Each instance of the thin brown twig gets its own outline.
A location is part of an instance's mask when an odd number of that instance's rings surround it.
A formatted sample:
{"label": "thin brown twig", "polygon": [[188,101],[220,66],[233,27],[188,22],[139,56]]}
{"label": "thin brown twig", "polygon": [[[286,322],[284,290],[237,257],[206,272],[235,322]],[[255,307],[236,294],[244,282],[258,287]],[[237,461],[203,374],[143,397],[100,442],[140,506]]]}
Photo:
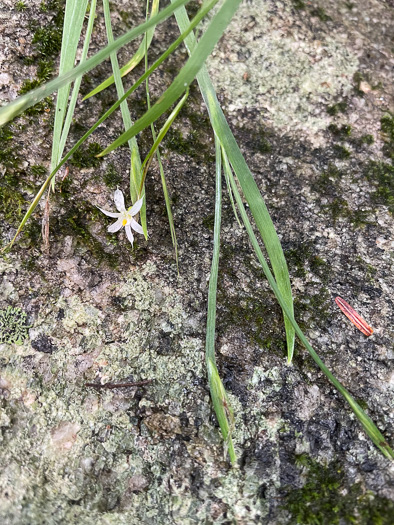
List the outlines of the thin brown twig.
{"label": "thin brown twig", "polygon": [[134,387],[143,386],[152,383],[153,379],[146,379],[148,380],[144,380],[136,382],[114,383],[107,383],[103,384],[97,383],[85,383],[85,387],[89,387],[109,389],[121,388],[130,387]]}

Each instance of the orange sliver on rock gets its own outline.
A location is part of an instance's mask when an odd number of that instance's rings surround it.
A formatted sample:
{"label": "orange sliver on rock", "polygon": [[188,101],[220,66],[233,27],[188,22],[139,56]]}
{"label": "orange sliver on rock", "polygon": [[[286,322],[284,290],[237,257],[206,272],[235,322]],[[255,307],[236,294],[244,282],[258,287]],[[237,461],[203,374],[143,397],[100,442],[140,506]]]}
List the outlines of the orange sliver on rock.
{"label": "orange sliver on rock", "polygon": [[335,301],[338,306],[342,311],[348,318],[364,335],[369,336],[373,334],[373,330],[361,316],[343,299],[340,297],[335,297]]}

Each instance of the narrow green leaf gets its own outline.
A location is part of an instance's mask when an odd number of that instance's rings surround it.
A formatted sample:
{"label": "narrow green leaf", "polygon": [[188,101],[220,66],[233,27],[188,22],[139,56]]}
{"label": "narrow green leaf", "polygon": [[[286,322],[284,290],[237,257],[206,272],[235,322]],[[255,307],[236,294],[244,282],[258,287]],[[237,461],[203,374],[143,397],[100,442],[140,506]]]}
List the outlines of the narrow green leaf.
{"label": "narrow green leaf", "polygon": [[220,142],[215,134],[216,175],[215,178],[216,182],[215,199],[214,232],[214,245],[211,266],[208,294],[207,329],[206,336],[206,359],[209,359],[216,367],[215,348],[216,311],[217,290],[218,272],[220,252],[221,208],[222,210],[222,188],[221,184],[222,164],[221,160],[222,159]]}
{"label": "narrow green leaf", "polygon": [[171,199],[168,191],[166,179],[159,149],[158,149],[156,153],[159,166],[161,180],[166,207],[172,241],[173,246],[174,246],[176,265],[179,273],[178,246],[176,234],[171,205]]}
{"label": "narrow green leaf", "polygon": [[187,36],[193,30],[212,7],[216,4],[218,0],[212,0],[204,6],[197,14],[185,31],[180,36],[138,80],[134,85],[130,87],[121,99],[114,103],[112,107],[104,113],[96,123],[85,133],[65,156],[48,177],[42,186],[26,212],[11,243],[5,249],[9,249],[13,244],[28,220],[34,211],[43,194],[49,186],[53,178],[59,170],[87,139],[121,104],[129,96],[139,87],[150,74],[158,68],[161,64],[184,40]]}
{"label": "narrow green leaf", "polygon": [[104,150],[99,156],[103,156],[107,154],[123,144],[131,138],[147,127],[158,118],[182,95],[193,80],[209,55],[217,43],[237,9],[241,0],[225,0],[223,4],[212,20],[209,26],[199,41],[194,51],[191,55],[187,62],[170,86],[161,96],[157,102],[128,130],[124,133]]}
{"label": "narrow green leaf", "polygon": [[[164,198],[165,200],[167,214],[173,246],[174,248],[176,264],[179,276],[178,246],[171,205],[171,201],[167,186],[167,183],[161,158],[159,146],[156,151],[156,155],[159,167],[160,174]],[[150,109],[150,102],[149,79],[147,77],[145,84],[146,88],[147,108]],[[145,71],[148,71],[148,42],[145,38],[146,47],[145,52]],[[154,125],[152,122],[151,127],[151,131],[154,143],[156,141],[157,137]],[[146,18],[148,18],[149,10],[149,0],[147,0],[146,7]]]}
{"label": "narrow green leaf", "polygon": [[[141,163],[139,151],[136,139],[133,137],[128,142],[131,154],[130,173],[130,192],[133,205],[139,199],[139,191],[141,180]],[[118,99],[122,99],[124,95],[124,90],[119,68],[116,50],[110,56],[117,91]],[[108,0],[103,0],[104,14],[108,43],[110,45],[114,42],[112,30],[110,13]],[[126,99],[120,105],[122,117],[125,129],[131,128],[132,122],[130,113]],[[146,199],[144,199],[143,205],[140,211],[141,224],[146,240],[148,236],[146,220]],[[141,186],[141,191],[144,189]]]}
{"label": "narrow green leaf", "polygon": [[109,57],[110,54],[147,31],[169,17],[177,8],[187,3],[190,0],[175,0],[173,4],[168,6],[160,11],[157,15],[153,17],[146,22],[131,30],[119,38],[112,44],[106,47],[87,60],[76,67],[51,81],[20,97],[0,109],[0,127],[21,113],[41,100],[66,85],[93,68]]}
{"label": "narrow green leaf", "polygon": [[[51,163],[51,172],[59,162],[63,154],[74,112],[79,92],[82,76],[76,79],[73,88],[71,97],[63,127],[59,147],[59,152],[57,160],[55,163]],[[80,62],[82,63],[86,60],[95,18],[96,14],[96,8],[97,0],[92,0],[91,3],[87,28]]]}
{"label": "narrow green leaf", "polygon": [[370,418],[362,409],[343,385],[339,382],[322,361],[310,344],[294,318],[293,314],[290,310],[273,276],[265,259],[251,225],[244,207],[228,162],[225,152],[223,148],[223,158],[229,172],[230,183],[243,221],[250,238],[253,247],[269,283],[279,303],[286,314],[296,333],[316,363],[326,376],[342,395],[348,403],[364,428],[365,431],[375,444],[387,458],[394,459],[394,453],[378,429]]}
{"label": "narrow green leaf", "polygon": [[229,402],[228,397],[221,380],[216,365],[209,359],[207,359],[208,380],[209,382],[211,397],[215,412],[221,431],[223,438],[229,454],[230,460],[233,466],[236,464],[236,456],[231,435],[234,424],[233,410],[232,409]]}
{"label": "narrow green leaf", "polygon": [[[59,70],[59,76],[69,71],[74,67],[78,45],[87,8],[88,0],[67,0],[65,9]],[[60,144],[64,119],[67,111],[71,82],[59,87],[56,104],[54,127],[52,147],[51,170],[57,165],[61,157]]]}
{"label": "narrow green leaf", "polygon": [[216,416],[220,426],[223,438],[228,450],[231,463],[236,465],[236,458],[231,435],[231,431],[234,423],[233,412],[229,402],[228,397],[221,380],[216,366],[215,347],[216,307],[218,272],[220,249],[221,209],[222,205],[221,198],[222,194],[221,181],[221,173],[222,169],[221,160],[221,146],[215,135],[216,165],[215,217],[214,224],[214,244],[209,283],[206,340],[206,362],[211,396]]}
{"label": "narrow green leaf", "polygon": [[144,161],[142,165],[143,175],[141,181],[141,185],[139,189],[138,197],[142,196],[142,186],[144,183],[146,176],[148,170],[153,157],[162,141],[176,118],[177,117],[187,98],[189,93],[189,89],[185,94],[173,110],[160,130],[160,131],[156,138],[152,147]]}
{"label": "narrow green leaf", "polygon": [[[277,285],[275,280],[265,260],[245,212],[242,217],[253,245],[267,279],[275,294],[281,307],[299,338],[315,361],[328,378],[347,401],[369,436],[386,457],[393,459],[394,453],[384,439],[382,435],[373,422],[365,413],[348,392],[326,367],[309,343],[302,331],[294,319],[292,302],[290,306],[288,298]],[[207,71],[204,65],[197,77],[201,92],[206,103],[210,116],[212,125],[234,169],[246,197],[242,182],[250,172],[235,140],[231,133],[218,101]],[[188,25],[188,17],[185,9],[181,8],[174,13],[181,31]],[[246,198],[257,224],[256,215],[257,211],[255,208],[261,198],[256,185],[256,191],[251,195],[251,199]],[[194,33],[184,40],[190,54],[196,48]],[[220,140],[222,127],[227,130],[226,139]],[[235,184],[232,190],[235,196],[240,195]],[[238,168],[246,165],[245,171]],[[234,156],[236,161],[238,156],[238,162],[233,162]],[[264,204],[262,211],[266,209]],[[241,204],[243,200],[239,199]]]}
{"label": "narrow green leaf", "polygon": [[226,169],[224,169],[224,173],[226,184],[227,189],[229,196],[232,208],[238,224],[242,229],[242,224],[238,216],[238,214],[231,188],[229,177],[228,173]]}
{"label": "narrow green leaf", "polygon": [[[144,38],[136,52],[133,56],[120,70],[121,76],[122,78],[130,72],[140,63],[144,56],[151,43],[154,33],[155,27],[148,30],[144,37]],[[83,102],[84,101],[93,96],[97,94],[108,87],[113,84],[114,80],[114,76],[112,75],[108,78],[83,98]],[[157,14],[159,7],[159,0],[153,0],[151,14],[150,19]]]}
{"label": "narrow green leaf", "polygon": [[[290,281],[287,266],[279,239],[264,201],[259,190],[222,111],[205,65],[204,65],[196,76],[204,100],[207,106],[212,126],[226,152],[239,181],[264,243],[280,290],[287,303],[289,310],[293,313],[293,302]],[[293,327],[284,314],[288,354],[288,362],[291,362],[294,350],[295,335]],[[174,12],[181,32],[190,24],[185,8],[181,8]],[[184,40],[190,56],[193,56],[198,47],[193,32]]]}

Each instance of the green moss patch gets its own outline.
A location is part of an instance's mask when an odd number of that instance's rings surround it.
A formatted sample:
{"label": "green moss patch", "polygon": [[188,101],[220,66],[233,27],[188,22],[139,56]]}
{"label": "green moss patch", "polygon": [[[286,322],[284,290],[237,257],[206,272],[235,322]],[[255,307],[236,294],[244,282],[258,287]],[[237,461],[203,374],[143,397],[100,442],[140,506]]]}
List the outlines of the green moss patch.
{"label": "green moss patch", "polygon": [[385,498],[376,496],[372,493],[364,490],[360,483],[349,485],[346,482],[344,471],[341,465],[334,461],[325,466],[310,458],[305,454],[296,457],[296,465],[305,470],[306,480],[302,488],[289,487],[289,491],[283,507],[291,514],[294,523],[305,525],[331,525],[348,524],[369,525],[391,525],[394,513],[394,502]]}
{"label": "green moss patch", "polygon": [[384,205],[388,207],[390,213],[394,215],[394,167],[390,164],[382,162],[371,162],[367,165],[364,176],[373,184],[375,189],[372,194],[372,199],[374,203]]}
{"label": "green moss patch", "polygon": [[[67,201],[66,214],[60,217],[53,217],[52,222],[51,231],[57,235],[65,236],[69,235],[76,239],[82,248],[88,249],[99,264],[104,262],[113,268],[117,267],[119,262],[119,255],[112,254],[105,251],[103,245],[93,236],[89,230],[89,221],[100,221],[101,215],[97,208],[86,201],[80,200],[75,204],[71,204],[67,193],[57,194],[57,197]],[[113,235],[108,235],[108,243],[112,244],[117,243],[117,237]]]}
{"label": "green moss patch", "polygon": [[383,151],[384,155],[388,157],[394,161],[394,115],[390,114],[382,116],[381,123],[381,129],[383,137],[384,142]]}
{"label": "green moss patch", "polygon": [[328,130],[337,138],[343,139],[349,137],[351,134],[351,126],[349,125],[344,125],[340,127],[335,124],[331,124],[328,126]]}
{"label": "green moss patch", "polygon": [[347,104],[345,101],[341,101],[337,103],[327,107],[327,113],[332,116],[336,116],[339,113],[345,113],[347,109]]}
{"label": "green moss patch", "polygon": [[290,273],[296,277],[304,278],[307,276],[308,270],[325,282],[329,274],[327,270],[327,262],[316,254],[316,250],[313,243],[309,241],[305,241],[298,244],[294,247],[284,250],[285,257],[288,264]]}
{"label": "green moss patch", "polygon": [[81,169],[84,168],[98,167],[103,159],[101,158],[97,158],[97,156],[102,150],[101,146],[98,143],[94,142],[88,145],[87,147],[83,145],[73,154],[69,162],[72,165],[77,167]]}
{"label": "green moss patch", "polygon": [[122,182],[122,177],[116,169],[114,165],[115,164],[110,163],[105,174],[104,173],[103,179],[105,183],[109,188],[114,189]]}
{"label": "green moss patch", "polygon": [[193,130],[186,138],[180,130],[173,127],[171,127],[168,132],[164,140],[166,147],[172,151],[192,158],[198,160],[206,158],[207,162],[212,162],[214,158],[213,153],[208,150],[206,145],[199,142],[199,131],[193,128]]}
{"label": "green moss patch", "polygon": [[341,145],[337,145],[337,144],[333,146],[333,151],[335,156],[339,159],[344,160],[348,159],[351,155],[351,152],[345,147]]}

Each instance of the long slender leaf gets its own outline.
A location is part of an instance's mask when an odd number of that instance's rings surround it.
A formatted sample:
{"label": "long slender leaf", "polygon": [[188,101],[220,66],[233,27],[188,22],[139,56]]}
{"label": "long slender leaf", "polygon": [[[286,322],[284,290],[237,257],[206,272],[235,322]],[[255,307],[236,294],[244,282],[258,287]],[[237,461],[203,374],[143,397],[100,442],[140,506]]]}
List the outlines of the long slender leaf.
{"label": "long slender leaf", "polygon": [[176,0],[173,4],[168,6],[160,11],[157,15],[146,22],[131,30],[97,53],[93,56],[70,71],[16,99],[0,109],[0,127],[21,113],[41,100],[95,67],[111,55],[110,54],[147,31],[169,17],[177,8],[185,4],[191,0]]}
{"label": "long slender leaf", "polygon": [[221,208],[222,205],[221,200],[222,191],[221,186],[221,173],[222,169],[221,160],[221,147],[219,141],[215,135],[216,163],[216,181],[215,204],[214,237],[214,244],[209,283],[207,321],[206,344],[206,360],[210,390],[212,401],[222,434],[224,441],[227,446],[231,462],[234,466],[236,462],[236,457],[231,435],[231,431],[233,424],[233,413],[225,390],[219,375],[216,364],[215,351],[216,304],[217,291],[218,271],[220,248]]}
{"label": "long slender leaf", "polygon": [[130,87],[121,99],[114,103],[109,110],[103,114],[100,118],[77,142],[65,156],[48,177],[42,186],[29,207],[23,218],[13,239],[6,249],[9,249],[13,244],[28,220],[34,211],[38,203],[54,177],[59,170],[87,139],[121,104],[129,96],[139,87],[150,74],[158,68],[161,64],[184,40],[198,24],[209,11],[219,0],[212,0],[200,9],[186,30],[178,38],[137,81],[134,85]]}
{"label": "long slender leaf", "polygon": [[[87,8],[88,0],[67,0],[65,10],[59,70],[59,76],[71,70],[74,66],[78,45]],[[64,119],[67,111],[71,82],[59,87],[57,96],[52,147],[51,172],[56,167],[62,155],[62,151],[60,151],[60,143]]]}
{"label": "long slender leaf", "polygon": [[[227,154],[239,181],[264,243],[280,290],[287,303],[289,310],[293,313],[293,302],[290,281],[286,262],[280,242],[266,206],[254,179],[231,131],[217,99],[216,94],[205,65],[204,65],[196,76],[204,100],[207,106],[212,126]],[[284,314],[288,354],[288,362],[291,362],[294,350],[295,335],[293,327]],[[190,24],[185,8],[181,8],[174,12],[181,32]],[[193,32],[184,41],[191,57],[195,53],[198,47]]]}
{"label": "long slender leaf", "polygon": [[209,26],[201,38],[187,62],[181,70],[168,89],[163,93],[159,99],[130,129],[125,132],[102,152],[98,156],[103,156],[107,154],[123,144],[147,127],[158,118],[184,93],[186,89],[194,79],[218,41],[234,15],[239,5],[241,0],[225,0],[223,4],[212,20]]}
{"label": "long slender leaf", "polygon": [[[144,56],[151,43],[154,33],[155,27],[148,29],[139,47],[136,52],[130,60],[120,69],[120,73],[122,78],[130,72],[140,63]],[[83,98],[85,100],[97,94],[108,87],[114,83],[114,76],[112,75],[108,78]],[[153,0],[152,5],[151,18],[157,14],[159,7],[159,0]]]}
{"label": "long slender leaf", "polygon": [[[383,436],[374,424],[348,392],[326,367],[310,344],[300,328],[294,319],[292,303],[289,304],[288,296],[279,288],[262,253],[245,211],[242,217],[255,250],[268,281],[278,301],[294,330],[314,360],[332,383],[344,397],[361,423],[367,433],[375,444],[387,458],[394,459],[394,453],[385,440]],[[248,194],[252,193],[249,200],[246,194],[243,183],[249,174],[253,178],[250,172],[227,123],[218,101],[207,71],[204,65],[197,77],[201,92],[206,103],[214,130],[222,144],[224,151],[232,165],[243,190],[260,232],[258,206],[261,196],[256,185],[250,184]],[[185,8],[181,8],[174,13],[181,31],[189,23]],[[190,53],[194,51],[196,45],[193,33],[185,41]],[[235,196],[240,196],[235,183],[232,188]],[[264,204],[259,213],[265,213],[266,208]],[[220,133],[224,127],[226,134]],[[240,197],[236,201],[242,203]],[[253,186],[256,188],[253,193]],[[274,264],[271,259],[273,268]]]}
{"label": "long slender leaf", "polygon": [[[159,147],[156,148],[156,156],[158,163],[164,197],[172,241],[175,253],[176,266],[179,274],[179,270],[178,249],[177,240],[171,205],[170,195],[168,191],[166,179],[160,153]],[[145,84],[146,90],[147,106],[148,110],[151,108],[150,101],[149,78],[147,78]],[[145,71],[148,71],[148,41],[145,37]],[[151,130],[153,141],[156,142],[157,136],[154,125],[152,122],[151,126]],[[146,18],[148,18],[149,12],[149,0],[146,0]]]}
{"label": "long slender leaf", "polygon": [[[51,172],[56,167],[62,157],[72,120],[78,96],[82,77],[78,77],[75,81],[73,88],[71,97],[63,127],[58,150],[58,154],[56,162],[51,162]],[[90,10],[88,23],[82,52],[80,61],[81,63],[86,60],[95,18],[97,0],[92,0]]]}
{"label": "long slender leaf", "polygon": [[[141,181],[141,163],[139,151],[136,139],[133,137],[128,142],[131,154],[130,165],[130,192],[133,204],[139,199],[139,189]],[[122,99],[124,95],[124,90],[119,68],[116,50],[110,56],[117,91],[118,99]],[[108,0],[103,0],[104,14],[108,43],[110,45],[114,42],[112,30],[110,13]],[[130,112],[128,107],[127,100],[123,100],[120,105],[122,117],[125,129],[131,128],[132,122]],[[146,198],[140,211],[141,223],[146,240],[148,236],[146,220]]]}
{"label": "long slender leaf", "polygon": [[216,172],[215,179],[216,183],[215,196],[214,234],[214,245],[211,266],[208,294],[207,329],[206,334],[206,359],[210,359],[212,363],[216,366],[215,347],[216,313],[217,286],[220,251],[221,210],[222,208],[222,188],[221,184],[222,166],[221,144],[215,134],[215,162]]}
{"label": "long slender leaf", "polygon": [[230,405],[228,397],[221,380],[217,369],[210,359],[207,359],[208,381],[209,379],[210,391],[214,408],[224,440],[225,444],[227,448],[232,465],[236,465],[236,456],[231,435],[234,424],[233,410]]}
{"label": "long slender leaf", "polygon": [[142,165],[143,175],[141,181],[141,185],[139,189],[138,197],[142,196],[142,186],[144,182],[146,175],[153,157],[162,141],[176,118],[177,117],[187,98],[189,93],[188,89],[185,94],[173,110],[160,130],[160,131],[156,138],[152,147],[144,161]]}
{"label": "long slender leaf", "polygon": [[297,335],[321,370],[347,401],[362,425],[367,434],[386,457],[390,459],[394,459],[394,452],[385,440],[383,436],[370,418],[362,409],[347,390],[335,377],[320,358],[312,347],[297,323],[293,317],[293,313],[289,310],[286,302],[273,276],[265,259],[251,225],[244,207],[233,176],[225,150],[222,149],[225,167],[228,171],[233,192],[243,221],[250,238],[253,247],[269,283],[280,305],[285,312],[293,326]]}

